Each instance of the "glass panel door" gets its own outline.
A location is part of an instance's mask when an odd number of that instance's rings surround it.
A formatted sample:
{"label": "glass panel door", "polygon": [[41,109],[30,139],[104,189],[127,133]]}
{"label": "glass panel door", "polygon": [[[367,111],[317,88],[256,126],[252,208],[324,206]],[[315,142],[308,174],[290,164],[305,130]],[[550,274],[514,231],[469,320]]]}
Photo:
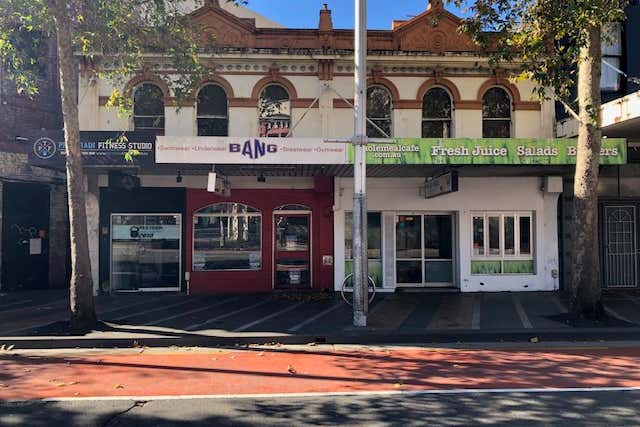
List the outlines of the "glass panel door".
{"label": "glass panel door", "polygon": [[275,274],[275,288],[307,288],[311,286],[310,249],[310,214],[280,214],[276,213],[275,218],[274,266]]}
{"label": "glass panel door", "polygon": [[113,214],[111,220],[111,289],[115,291],[129,291],[152,290],[162,291],[173,290],[179,290],[181,269],[181,214],[161,215],[129,214]]}
{"label": "glass panel door", "polygon": [[452,286],[454,282],[454,214],[420,214],[418,215],[398,215],[396,223],[396,282],[398,286],[421,287],[435,287]]}
{"label": "glass panel door", "polygon": [[421,285],[423,282],[422,261],[422,215],[399,215],[396,224],[396,282],[400,285]]}
{"label": "glass panel door", "polygon": [[449,286],[453,284],[453,216],[449,214],[442,215],[425,215],[424,220],[425,224],[424,228],[425,260],[425,283],[429,286]]}

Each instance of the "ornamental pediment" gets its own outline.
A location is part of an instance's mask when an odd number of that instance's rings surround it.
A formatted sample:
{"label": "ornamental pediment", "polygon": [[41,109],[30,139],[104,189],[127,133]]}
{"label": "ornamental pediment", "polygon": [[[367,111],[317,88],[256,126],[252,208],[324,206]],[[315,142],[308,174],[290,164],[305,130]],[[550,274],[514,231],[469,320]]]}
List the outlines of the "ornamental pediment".
{"label": "ornamental pediment", "polygon": [[403,51],[416,51],[440,53],[447,52],[468,52],[479,51],[478,47],[468,35],[460,33],[458,29],[461,23],[460,19],[454,15],[444,10],[428,10],[428,11],[410,20],[399,23],[393,30],[398,48]]}
{"label": "ornamental pediment", "polygon": [[212,47],[220,46],[225,47],[255,47],[256,30],[255,21],[252,19],[240,18],[230,13],[219,7],[213,6],[205,6],[192,13],[192,18],[195,24],[199,26],[201,34],[201,40],[209,46]]}

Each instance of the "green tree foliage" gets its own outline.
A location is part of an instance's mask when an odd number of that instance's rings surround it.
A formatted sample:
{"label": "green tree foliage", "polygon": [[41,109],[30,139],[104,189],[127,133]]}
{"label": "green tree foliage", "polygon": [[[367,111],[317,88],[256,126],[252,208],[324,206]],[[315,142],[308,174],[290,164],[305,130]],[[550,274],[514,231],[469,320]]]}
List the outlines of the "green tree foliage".
{"label": "green tree foliage", "polygon": [[[55,40],[57,45],[62,107],[67,149],[67,187],[69,202],[72,271],[70,287],[71,326],[83,329],[93,326],[96,320],[93,297],[84,192],[85,179],[80,148],[77,83],[82,64],[84,71],[95,73],[98,78],[112,79],[116,84],[149,67],[154,68],[149,62],[150,57],[161,57],[163,62],[168,62],[176,78],[167,80],[178,98],[186,95],[207,71],[199,58],[200,46],[208,44],[198,39],[201,33],[185,12],[192,3],[186,0],[1,0],[0,5],[0,64],[15,83],[19,92],[29,95],[37,95],[44,59],[43,50],[48,40]],[[129,113],[130,99],[115,89],[110,102]]]}
{"label": "green tree foliage", "polygon": [[[573,293],[572,308],[575,314],[589,318],[601,318],[604,314],[601,298],[599,255],[597,240],[597,190],[601,141],[600,118],[600,85],[603,41],[607,41],[609,26],[624,20],[628,0],[452,0],[460,6],[467,7],[471,16],[463,22],[462,30],[472,36],[495,63],[506,61],[520,65],[520,78],[532,79],[537,85],[537,91],[541,99],[558,98],[579,122],[577,161],[574,182],[574,225],[570,287]],[[577,85],[577,100],[570,99]],[[578,113],[573,112],[571,106],[577,103]]]}

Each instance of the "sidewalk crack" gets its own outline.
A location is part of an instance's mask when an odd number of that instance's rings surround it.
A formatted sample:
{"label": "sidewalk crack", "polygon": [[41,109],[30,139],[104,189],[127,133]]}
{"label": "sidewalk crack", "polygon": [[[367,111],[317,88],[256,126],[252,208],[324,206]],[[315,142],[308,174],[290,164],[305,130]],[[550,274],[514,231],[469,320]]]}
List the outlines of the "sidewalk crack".
{"label": "sidewalk crack", "polygon": [[144,407],[149,401],[135,401],[131,406],[125,409],[110,416],[102,425],[102,427],[108,427],[116,425],[117,419],[123,415],[128,413],[134,409]]}

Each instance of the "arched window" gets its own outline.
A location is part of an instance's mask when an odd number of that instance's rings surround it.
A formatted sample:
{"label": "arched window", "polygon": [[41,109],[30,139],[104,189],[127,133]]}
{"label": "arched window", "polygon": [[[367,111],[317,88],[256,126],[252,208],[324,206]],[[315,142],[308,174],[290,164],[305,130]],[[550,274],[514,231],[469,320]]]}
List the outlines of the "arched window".
{"label": "arched window", "polygon": [[422,138],[448,138],[452,136],[452,102],[449,93],[444,89],[440,87],[435,87],[426,92],[423,99],[422,110]]}
{"label": "arched window", "polygon": [[202,208],[194,213],[193,222],[193,271],[246,270],[260,270],[262,266],[261,213],[256,209],[240,203],[219,203]]}
{"label": "arched window", "polygon": [[259,136],[264,137],[284,137],[288,135],[291,123],[291,108],[290,97],[285,88],[280,85],[272,84],[265,87],[262,91],[260,95],[258,108],[259,112]]}
{"label": "arched window", "polygon": [[483,95],[483,138],[511,138],[511,98],[505,89],[498,87],[492,87]]}
{"label": "arched window", "polygon": [[198,136],[228,136],[228,104],[227,95],[224,89],[220,86],[216,84],[207,84],[199,90],[197,98],[197,124]]}
{"label": "arched window", "polygon": [[367,136],[375,138],[383,138],[392,137],[392,112],[393,108],[392,101],[392,97],[388,89],[382,86],[372,86],[367,89],[367,118],[377,126],[377,128],[367,121]]}
{"label": "arched window", "polygon": [[164,134],[165,123],[164,108],[164,95],[162,91],[157,85],[150,83],[144,83],[136,87],[133,98],[133,117],[135,130],[152,131],[159,135]]}

